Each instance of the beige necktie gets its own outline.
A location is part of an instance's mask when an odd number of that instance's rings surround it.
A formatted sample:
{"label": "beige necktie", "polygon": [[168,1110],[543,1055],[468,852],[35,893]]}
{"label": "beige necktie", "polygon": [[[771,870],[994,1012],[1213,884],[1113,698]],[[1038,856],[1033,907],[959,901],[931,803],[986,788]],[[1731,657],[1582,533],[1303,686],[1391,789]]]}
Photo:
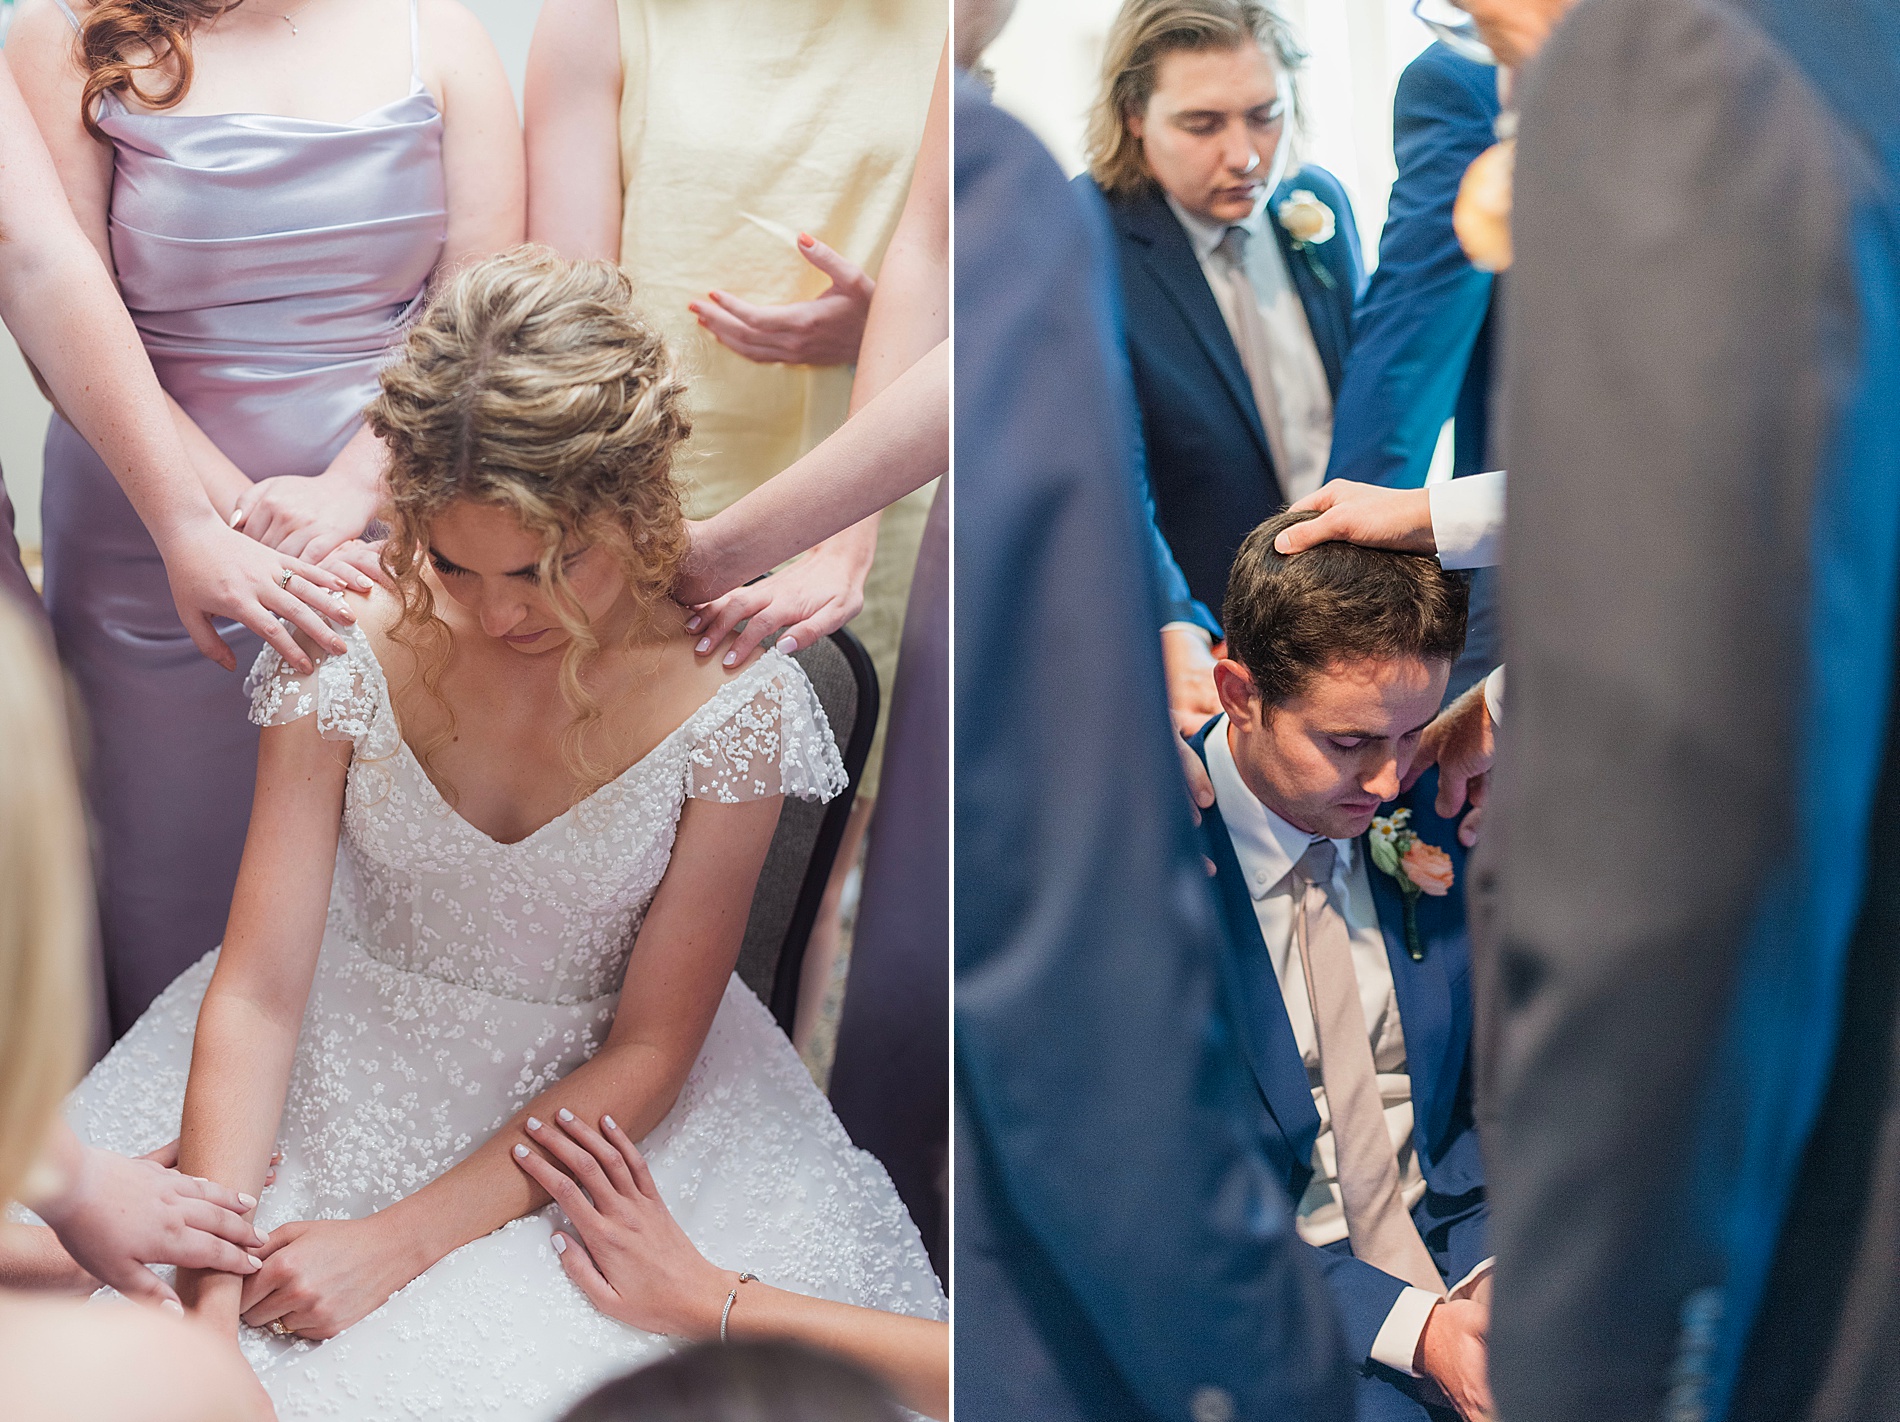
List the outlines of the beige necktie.
{"label": "beige necktie", "polygon": [[1313,843],[1293,870],[1296,893],[1296,936],[1319,1044],[1322,1083],[1329,1105],[1339,1187],[1354,1256],[1421,1289],[1443,1296],[1445,1285],[1401,1197],[1397,1160],[1388,1132],[1352,956],[1349,928],[1328,895],[1337,853],[1328,839]]}
{"label": "beige necktie", "polygon": [[1260,311],[1258,295],[1246,268],[1246,248],[1251,235],[1241,226],[1229,226],[1218,249],[1226,273],[1236,346],[1247,374],[1275,468],[1284,483],[1291,469],[1284,427],[1284,418],[1272,378],[1272,347],[1267,325]]}

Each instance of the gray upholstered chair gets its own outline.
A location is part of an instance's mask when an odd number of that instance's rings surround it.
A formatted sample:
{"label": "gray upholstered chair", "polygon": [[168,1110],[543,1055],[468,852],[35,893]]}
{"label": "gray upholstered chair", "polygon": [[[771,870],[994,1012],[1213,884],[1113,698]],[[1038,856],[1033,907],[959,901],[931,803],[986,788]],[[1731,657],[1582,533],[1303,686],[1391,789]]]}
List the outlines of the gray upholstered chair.
{"label": "gray upholstered chair", "polygon": [[841,753],[849,785],[827,805],[787,797],[757,885],[738,963],[740,977],[768,1007],[788,1037],[792,1031],[806,946],[842,839],[874,733],[879,705],[879,689],[875,670],[864,647],[848,629],[842,629],[795,656],[816,690]]}

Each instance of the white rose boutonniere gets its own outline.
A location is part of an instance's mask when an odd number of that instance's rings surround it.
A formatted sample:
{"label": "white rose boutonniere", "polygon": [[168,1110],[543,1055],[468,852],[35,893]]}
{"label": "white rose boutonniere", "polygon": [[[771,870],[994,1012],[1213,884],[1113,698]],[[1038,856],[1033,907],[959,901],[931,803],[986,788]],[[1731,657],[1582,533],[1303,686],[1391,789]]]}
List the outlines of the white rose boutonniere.
{"label": "white rose boutonniere", "polygon": [[1275,214],[1278,222],[1291,241],[1293,249],[1301,255],[1314,277],[1328,290],[1336,289],[1336,280],[1315,249],[1330,242],[1336,234],[1335,213],[1311,191],[1303,188],[1294,190],[1276,207]]}
{"label": "white rose boutonniere", "polygon": [[1295,243],[1301,245],[1322,245],[1332,240],[1336,233],[1336,222],[1334,212],[1308,189],[1295,189],[1276,209],[1277,220]]}

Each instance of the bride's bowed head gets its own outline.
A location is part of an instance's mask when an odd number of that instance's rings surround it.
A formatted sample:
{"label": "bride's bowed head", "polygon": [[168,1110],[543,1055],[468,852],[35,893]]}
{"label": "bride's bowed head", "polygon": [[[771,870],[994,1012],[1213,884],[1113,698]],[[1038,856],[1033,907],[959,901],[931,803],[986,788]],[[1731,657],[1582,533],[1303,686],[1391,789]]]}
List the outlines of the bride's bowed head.
{"label": "bride's bowed head", "polygon": [[[412,652],[426,688],[436,691],[453,657],[449,628],[438,613],[438,591],[461,604],[487,634],[518,654],[561,654],[560,684],[573,716],[561,742],[571,768],[582,782],[601,782],[611,770],[589,753],[588,733],[601,722],[602,705],[589,686],[589,664],[603,651],[667,630],[680,613],[668,595],[690,542],[671,468],[675,452],[690,434],[685,387],[661,338],[637,313],[626,275],[605,261],[568,261],[543,248],[524,247],[469,267],[448,280],[387,371],[366,419],[388,450],[388,537],[381,555],[402,610],[389,635]],[[425,764],[454,734],[453,713],[410,744]]]}

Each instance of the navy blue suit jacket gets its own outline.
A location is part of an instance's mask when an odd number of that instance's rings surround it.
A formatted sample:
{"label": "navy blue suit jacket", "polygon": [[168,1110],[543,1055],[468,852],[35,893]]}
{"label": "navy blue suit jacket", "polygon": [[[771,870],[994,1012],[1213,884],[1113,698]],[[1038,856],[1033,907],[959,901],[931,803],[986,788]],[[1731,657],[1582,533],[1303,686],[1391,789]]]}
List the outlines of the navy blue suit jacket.
{"label": "navy blue suit jacket", "polygon": [[[1334,443],[1327,476],[1392,487],[1423,485],[1445,420],[1454,420],[1453,477],[1461,477],[1490,468],[1489,425],[1496,278],[1471,266],[1452,228],[1453,207],[1464,173],[1472,161],[1495,141],[1493,125],[1500,108],[1496,69],[1473,62],[1435,42],[1407,67],[1399,81],[1394,108],[1394,151],[1398,169],[1380,242],[1380,259],[1355,310],[1352,349],[1335,408]],[[1473,573],[1466,646],[1447,686],[1447,700],[1453,698],[1504,660],[1497,570]]]}
{"label": "navy blue suit jacket", "polygon": [[[1246,372],[1184,228],[1156,186],[1135,196],[1107,200],[1113,218],[1127,326],[1127,343],[1141,415],[1147,474],[1157,509],[1157,520],[1195,598],[1218,611],[1234,554],[1247,533],[1286,504]],[[1353,337],[1352,308],[1364,280],[1363,260],[1350,203],[1336,179],[1320,168],[1306,167],[1276,190],[1268,205],[1271,228],[1279,239],[1336,399]],[[1272,215],[1294,189],[1308,189],[1335,212],[1335,237],[1324,244],[1297,249]]]}
{"label": "navy blue suit jacket", "polygon": [[1218,973],[1220,939],[1166,712],[1158,637],[1159,604],[1149,576],[1124,411],[1131,399],[1113,335],[1108,232],[1028,132],[960,78],[956,114],[958,474],[955,685],[956,1289],[964,1303],[956,1349],[958,1416],[973,1422],[1132,1422],[1218,1412],[1242,1422],[1344,1422],[1353,1407],[1329,1295],[1294,1232],[1289,1208],[1252,1121],[1251,1090]]}
{"label": "navy blue suit jacket", "polygon": [[[1457,882],[1451,895],[1417,899],[1416,916],[1425,957],[1415,963],[1405,945],[1403,898],[1394,880],[1373,866],[1368,873],[1391,967],[1405,1039],[1414,1110],[1414,1147],[1428,1190],[1412,1214],[1443,1275],[1454,1284],[1488,1256],[1484,1178],[1473,1112],[1471,1056],[1473,1004],[1464,899],[1465,852],[1456,835],[1456,822],[1440,819],[1432,808],[1437,782],[1434,770],[1397,803],[1411,808],[1413,831],[1451,854]],[[1257,1089],[1259,1119],[1270,1157],[1291,1199],[1300,1199],[1311,1179],[1313,1147],[1320,1125],[1309,1082],[1249,891],[1218,805],[1203,812],[1202,831],[1226,938],[1224,968],[1242,1017],[1241,1039]],[[1315,1262],[1333,1290],[1351,1358],[1362,1364],[1405,1282],[1345,1253],[1314,1248]],[[1218,717],[1192,739],[1194,750],[1206,760],[1205,739]]]}
{"label": "navy blue suit jacket", "polygon": [[1407,67],[1399,81],[1394,108],[1394,151],[1398,169],[1379,246],[1379,261],[1353,314],[1353,343],[1335,408],[1334,443],[1327,476],[1393,487],[1421,487],[1445,420],[1456,418],[1454,476],[1482,471],[1487,452],[1494,276],[1471,266],[1452,227],[1453,206],[1464,173],[1474,159],[1495,142],[1493,124],[1500,110],[1496,69],[1467,60],[1435,42]]}

